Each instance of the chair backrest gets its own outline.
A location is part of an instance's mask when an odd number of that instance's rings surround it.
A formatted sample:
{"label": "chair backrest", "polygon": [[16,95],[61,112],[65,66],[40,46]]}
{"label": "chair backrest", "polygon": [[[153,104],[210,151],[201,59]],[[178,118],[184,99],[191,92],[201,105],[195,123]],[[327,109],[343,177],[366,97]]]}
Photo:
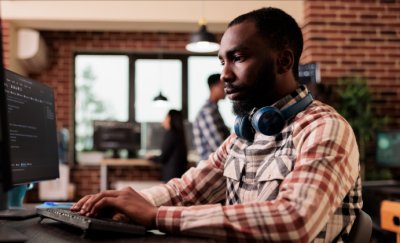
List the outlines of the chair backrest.
{"label": "chair backrest", "polygon": [[361,210],[360,209],[360,214],[357,216],[349,234],[349,242],[354,243],[369,243],[372,232],[372,221],[369,215],[363,211]]}

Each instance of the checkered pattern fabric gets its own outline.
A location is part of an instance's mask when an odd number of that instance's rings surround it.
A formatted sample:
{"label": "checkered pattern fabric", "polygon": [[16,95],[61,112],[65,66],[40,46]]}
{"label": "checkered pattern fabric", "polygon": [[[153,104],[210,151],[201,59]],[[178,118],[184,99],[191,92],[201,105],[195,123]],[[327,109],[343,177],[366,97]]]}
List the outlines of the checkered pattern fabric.
{"label": "checkered pattern fabric", "polygon": [[[157,225],[161,231],[204,236],[231,242],[255,242],[260,241],[281,242],[344,242],[362,205],[358,150],[355,138],[350,126],[334,109],[318,101],[314,101],[310,106],[288,121],[282,132],[274,136],[266,136],[257,132],[253,144],[232,135],[207,160],[185,173],[182,178],[172,180],[166,184],[143,191],[143,195],[158,208]],[[297,91],[274,104],[278,108],[284,108],[296,102],[306,95],[308,91],[305,87],[301,87]]]}
{"label": "checkered pattern fabric", "polygon": [[228,128],[224,123],[222,116],[219,112],[217,103],[211,102],[209,99],[203,106],[199,112],[193,124],[193,129],[194,141],[196,148],[201,160],[206,160],[211,153],[217,150],[217,149],[228,136],[229,136],[230,132]]}

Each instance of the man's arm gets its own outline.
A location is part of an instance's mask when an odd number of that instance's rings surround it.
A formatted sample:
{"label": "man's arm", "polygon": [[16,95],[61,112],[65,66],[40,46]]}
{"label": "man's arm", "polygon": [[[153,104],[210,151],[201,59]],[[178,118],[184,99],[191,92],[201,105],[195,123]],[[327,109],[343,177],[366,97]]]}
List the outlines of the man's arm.
{"label": "man's arm", "polygon": [[282,182],[278,196],[274,201],[256,202],[226,206],[218,205],[209,205],[189,207],[177,207],[163,206],[159,208],[156,221],[158,229],[168,232],[178,232],[215,238],[256,240],[308,242],[316,237],[334,213],[359,175],[358,151],[355,138],[349,125],[341,119],[328,119],[313,125],[295,128],[295,142],[299,143],[298,158],[291,174]]}
{"label": "man's arm", "polygon": [[217,203],[225,198],[226,188],[226,180],[223,175],[224,166],[224,162],[227,156],[232,142],[237,137],[233,134],[219,147],[217,151],[210,156],[208,160],[204,161],[196,167],[189,170],[180,178],[176,178],[169,181],[168,183],[147,189],[140,192],[149,202],[156,206],[188,206],[202,204]]}

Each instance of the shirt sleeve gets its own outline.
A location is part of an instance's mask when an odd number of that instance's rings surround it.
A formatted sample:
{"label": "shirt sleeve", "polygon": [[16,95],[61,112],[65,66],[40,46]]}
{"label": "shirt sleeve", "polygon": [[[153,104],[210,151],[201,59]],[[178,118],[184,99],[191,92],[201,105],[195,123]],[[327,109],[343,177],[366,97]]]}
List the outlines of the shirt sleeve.
{"label": "shirt sleeve", "polygon": [[[316,237],[340,204],[359,175],[358,148],[351,128],[343,119],[325,119],[316,122],[311,119],[309,123],[296,127],[293,135],[298,155],[293,171],[282,181],[279,193],[275,200],[223,206],[219,204],[185,207],[176,207],[164,205],[159,208],[157,218],[157,225],[160,230],[167,232],[195,235],[231,241],[246,240],[251,241],[256,240],[269,241],[308,242]],[[210,183],[211,187],[219,187],[219,184]],[[199,194],[193,198],[202,198]],[[222,176],[220,172],[214,176]],[[188,180],[187,184],[192,185]],[[195,195],[199,191],[195,190]]]}
{"label": "shirt sleeve", "polygon": [[141,194],[151,203],[156,206],[186,206],[217,203],[221,201],[225,198],[226,186],[226,182],[223,173],[224,166],[222,161],[225,161],[231,142],[237,136],[233,135],[219,147],[217,151],[210,156],[208,160],[204,161],[196,167],[190,169],[180,178],[174,178],[165,184],[157,186],[141,191]]}

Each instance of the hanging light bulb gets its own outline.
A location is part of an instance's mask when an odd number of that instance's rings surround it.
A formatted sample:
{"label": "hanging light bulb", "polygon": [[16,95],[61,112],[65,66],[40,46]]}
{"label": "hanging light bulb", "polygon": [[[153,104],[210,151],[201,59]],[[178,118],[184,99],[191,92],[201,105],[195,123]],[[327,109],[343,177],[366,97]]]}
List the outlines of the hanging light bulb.
{"label": "hanging light bulb", "polygon": [[193,52],[204,53],[214,52],[219,50],[219,45],[216,38],[214,34],[208,32],[206,24],[206,20],[202,17],[199,21],[200,28],[198,32],[192,34],[189,42],[186,46],[186,50]]}

